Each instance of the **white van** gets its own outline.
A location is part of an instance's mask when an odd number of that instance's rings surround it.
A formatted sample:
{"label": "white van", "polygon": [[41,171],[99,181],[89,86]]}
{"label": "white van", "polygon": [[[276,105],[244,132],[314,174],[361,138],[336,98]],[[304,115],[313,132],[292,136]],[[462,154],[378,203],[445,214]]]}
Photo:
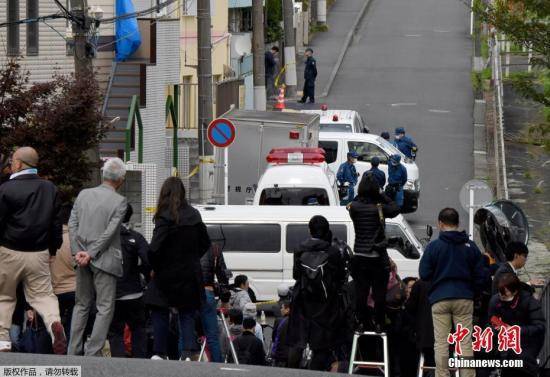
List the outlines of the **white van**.
{"label": "white van", "polygon": [[[207,227],[211,240],[222,248],[227,266],[232,270],[234,276],[241,274],[248,275],[250,282],[250,286],[259,300],[269,300],[277,297],[277,287],[282,283],[286,283],[290,286],[294,284],[292,277],[293,265],[293,252],[303,240],[309,236],[308,223],[312,216],[321,215],[328,219],[334,236],[343,240],[353,247],[354,241],[354,230],[352,221],[345,207],[333,206],[320,207],[298,206],[197,206]],[[393,219],[386,219],[386,234],[388,238],[397,237],[402,238],[404,247],[399,249],[393,248],[388,249],[388,254],[396,263],[399,275],[403,278],[409,276],[418,276],[419,259],[423,251],[421,244],[406,221],[401,215]]]}
{"label": "white van", "polygon": [[[341,132],[321,132],[319,135],[319,147],[323,148],[325,152],[325,159],[328,164],[330,169],[336,174],[340,165],[347,160],[347,153],[354,150],[359,156],[355,165],[357,172],[362,176],[363,173],[371,168],[371,159],[376,156],[380,159],[380,163],[379,167],[386,175],[386,181],[388,177],[388,161],[390,156],[396,154],[401,155],[403,165],[407,171],[408,180],[404,188],[404,200],[403,213],[415,212],[418,207],[418,202],[420,190],[420,183],[419,170],[415,162],[404,155],[390,143],[379,136],[371,134],[356,134]],[[355,191],[357,194],[357,186]]]}
{"label": "white van", "polygon": [[253,205],[304,205],[339,206],[338,192],[335,174],[331,170],[325,161],[324,151],[317,148],[274,148],[267,157],[268,165],[260,179],[254,196]]}
{"label": "white van", "polygon": [[301,110],[302,113],[313,114],[318,114],[320,117],[320,132],[335,132],[358,133],[369,133],[369,129],[360,114],[354,110],[328,110],[326,105],[322,105],[321,110]]}

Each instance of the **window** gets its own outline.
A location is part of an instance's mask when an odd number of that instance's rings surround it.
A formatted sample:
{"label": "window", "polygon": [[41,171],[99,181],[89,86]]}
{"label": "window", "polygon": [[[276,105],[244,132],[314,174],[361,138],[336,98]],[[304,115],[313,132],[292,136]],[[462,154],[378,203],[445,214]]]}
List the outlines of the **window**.
{"label": "window", "polygon": [[320,205],[329,206],[329,199],[326,190],[318,188],[267,188],[262,191],[259,204],[262,205]]}
{"label": "window", "polygon": [[[402,239],[404,246],[403,248],[399,247],[395,247],[389,246],[396,250],[406,258],[409,259],[418,259],[420,256],[420,252],[410,241],[408,237],[404,231],[399,225],[395,224],[390,224],[386,223],[385,232],[387,240],[393,237],[398,237]],[[407,246],[410,247],[410,250],[407,250]],[[410,253],[408,256],[407,251]]]}
{"label": "window", "polygon": [[342,132],[351,133],[353,132],[353,128],[351,124],[337,123],[321,123],[320,126],[320,131],[323,132]]}
{"label": "window", "polygon": [[[288,224],[286,230],[286,249],[288,253],[293,253],[300,243],[306,239],[310,236],[309,231],[308,224]],[[347,242],[347,226],[344,224],[337,224],[329,226],[333,234],[333,237],[336,237],[343,241]]]}
{"label": "window", "polygon": [[332,163],[336,161],[338,156],[338,142],[336,141],[319,141],[319,147],[323,148],[326,152],[325,159],[328,164]]}
{"label": "window", "polygon": [[[39,23],[37,22],[26,23],[26,55],[31,56],[38,55],[39,49]],[[27,0],[27,18],[35,18],[39,16],[39,0]]]}
{"label": "window", "polygon": [[[8,56],[15,56],[19,55],[19,24],[11,24],[7,26],[7,52]],[[19,20],[19,0],[7,0],[7,22],[14,22]]]}
{"label": "window", "polygon": [[281,227],[277,224],[207,224],[208,232],[212,242],[220,244],[222,248],[223,252],[244,252],[267,253],[276,253],[280,252],[281,243],[280,241]]}
{"label": "window", "polygon": [[358,161],[370,162],[373,157],[379,157],[381,163],[387,163],[388,157],[384,151],[381,148],[374,144],[366,142],[359,142],[350,141],[348,144],[349,152],[354,151],[359,154]]}

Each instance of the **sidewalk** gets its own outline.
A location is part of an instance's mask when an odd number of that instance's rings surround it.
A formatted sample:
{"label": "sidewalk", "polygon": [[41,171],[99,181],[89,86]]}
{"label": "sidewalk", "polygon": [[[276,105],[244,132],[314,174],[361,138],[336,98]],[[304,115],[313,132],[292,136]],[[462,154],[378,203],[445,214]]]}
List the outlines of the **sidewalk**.
{"label": "sidewalk", "polygon": [[[316,97],[320,98],[329,80],[332,71],[339,58],[342,48],[345,43],[349,33],[354,24],[359,13],[367,0],[337,0],[334,4],[327,12],[327,19],[328,31],[317,33],[310,42],[309,47],[313,49],[315,58],[317,62],[318,75],[316,83]],[[303,56],[297,58],[298,91],[301,93],[303,86],[304,63]]]}

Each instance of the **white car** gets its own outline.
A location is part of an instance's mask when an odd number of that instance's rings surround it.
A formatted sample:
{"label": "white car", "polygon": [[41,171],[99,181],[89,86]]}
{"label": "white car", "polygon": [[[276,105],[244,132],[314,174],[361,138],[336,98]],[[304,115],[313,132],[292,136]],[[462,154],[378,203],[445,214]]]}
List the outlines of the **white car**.
{"label": "white car", "polygon": [[[302,241],[309,237],[308,222],[314,215],[323,215],[329,222],[333,235],[346,242],[353,248],[355,235],[352,221],[346,208],[341,206],[244,206],[197,206],[206,225],[211,241],[222,249],[226,263],[234,276],[241,274],[249,276],[250,286],[259,300],[268,300],[277,298],[277,288],[282,282],[290,286],[295,283],[292,277],[293,267],[293,253]],[[400,243],[388,248],[388,254],[396,264],[400,277],[418,276],[419,261],[423,251],[422,245],[405,219],[400,215],[395,218],[386,220],[386,235],[388,239],[400,239]]]}
{"label": "white car", "polygon": [[311,114],[318,114],[320,117],[320,132],[335,132],[358,133],[369,133],[369,130],[365,122],[359,113],[354,110],[328,110],[324,104],[321,110],[301,110],[301,112]]}
{"label": "white car", "polygon": [[[319,147],[323,148],[326,153],[325,158],[331,170],[336,174],[339,166],[347,160],[347,153],[354,150],[359,156],[355,165],[357,172],[361,175],[366,171],[371,169],[371,158],[377,156],[380,160],[379,168],[386,174],[386,181],[388,177],[388,161],[390,156],[396,154],[401,155],[402,163],[407,171],[408,180],[404,188],[404,199],[403,213],[415,212],[418,207],[418,201],[420,190],[420,183],[419,170],[415,162],[405,156],[389,142],[379,136],[371,134],[357,134],[342,132],[321,132],[319,135]],[[357,186],[355,191],[357,194]]]}

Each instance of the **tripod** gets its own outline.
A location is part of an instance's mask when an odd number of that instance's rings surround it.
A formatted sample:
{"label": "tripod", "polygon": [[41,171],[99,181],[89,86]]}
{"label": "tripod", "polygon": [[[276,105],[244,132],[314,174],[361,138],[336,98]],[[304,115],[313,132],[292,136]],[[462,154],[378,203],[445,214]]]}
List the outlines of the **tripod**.
{"label": "tripod", "polygon": [[[226,320],[225,315],[223,310],[217,309],[218,322],[220,320],[223,324],[224,334],[227,338],[233,359],[235,364],[239,364],[236,351],[233,342]],[[199,362],[204,361],[209,361],[208,357],[208,353],[206,347],[207,345],[206,340],[206,336],[202,336],[200,340],[201,340],[201,349],[200,354],[198,360]]]}

